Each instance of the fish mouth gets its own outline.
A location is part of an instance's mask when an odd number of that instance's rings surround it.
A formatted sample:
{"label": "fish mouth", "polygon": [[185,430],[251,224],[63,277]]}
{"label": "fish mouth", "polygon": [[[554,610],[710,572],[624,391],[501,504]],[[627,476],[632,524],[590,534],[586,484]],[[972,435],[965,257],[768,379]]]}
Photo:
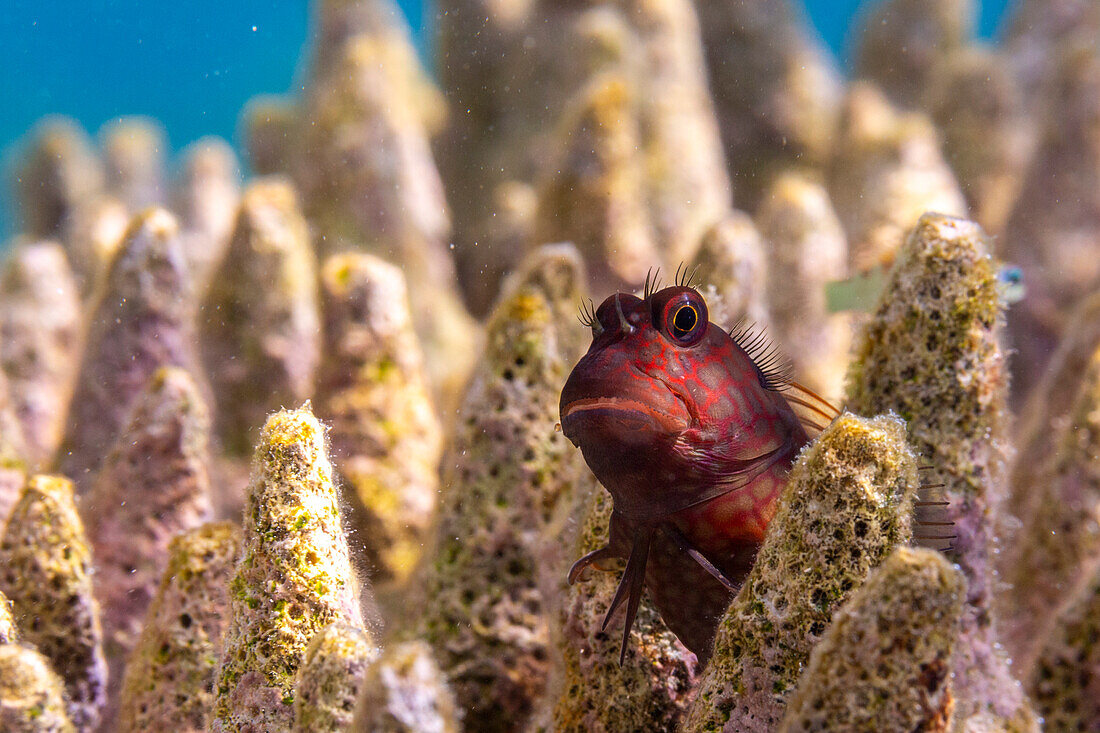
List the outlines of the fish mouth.
{"label": "fish mouth", "polygon": [[689,425],[691,418],[690,413],[678,395],[672,393],[673,400],[661,400],[662,404],[654,404],[655,400],[644,400],[628,397],[609,396],[587,397],[575,399],[562,406],[560,413],[563,432],[574,444],[578,444],[580,434],[592,429],[602,433],[601,427],[617,426],[617,430],[622,432],[619,437],[626,438],[631,433],[678,434]]}

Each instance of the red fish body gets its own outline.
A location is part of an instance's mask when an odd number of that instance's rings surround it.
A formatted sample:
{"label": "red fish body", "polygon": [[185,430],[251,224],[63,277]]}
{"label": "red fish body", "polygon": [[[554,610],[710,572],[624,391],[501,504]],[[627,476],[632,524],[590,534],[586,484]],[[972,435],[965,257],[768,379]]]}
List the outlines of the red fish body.
{"label": "red fish body", "polygon": [[804,427],[780,391],[784,380],[749,356],[760,344],[743,344],[708,319],[705,301],[692,287],[668,287],[642,299],[621,293],[608,298],[591,317],[593,344],[569,376],[559,404],[564,435],[580,448],[591,470],[612,495],[614,506],[608,546],[578,561],[569,575],[573,581],[585,567],[616,557],[628,560],[609,618],[622,603],[628,604],[624,646],[644,587],[670,629],[703,660],[709,657],[717,622],[752,564],[792,461],[808,439]]}

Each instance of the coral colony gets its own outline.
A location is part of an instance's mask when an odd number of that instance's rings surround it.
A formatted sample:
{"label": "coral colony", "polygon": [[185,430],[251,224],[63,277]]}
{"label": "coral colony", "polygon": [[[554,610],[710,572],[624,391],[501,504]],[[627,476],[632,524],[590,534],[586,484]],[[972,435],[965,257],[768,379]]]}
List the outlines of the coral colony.
{"label": "coral colony", "polygon": [[[0,268],[0,730],[21,732],[664,731],[1100,731],[1100,4],[1022,0],[999,46],[974,42],[967,0],[884,0],[857,21],[852,79],[835,69],[794,0],[605,0],[601,2],[438,0],[436,82],[422,68],[392,0],[316,0],[314,37],[300,96],[254,99],[241,114],[250,181],[225,141],[199,140],[172,166],[159,122],[124,117],[91,138],[69,119],[46,119],[28,133],[9,173],[21,225]],[[805,425],[762,499],[734,480],[683,505],[608,493],[587,464],[652,471],[654,486],[676,472],[642,448],[577,447],[558,403],[570,372],[601,333],[694,334],[699,307],[743,345],[760,379]],[[675,420],[655,395],[608,393],[581,399],[584,410],[607,412],[604,441],[638,440],[627,428]],[[714,537],[751,519],[758,532],[736,573]],[[691,311],[652,314],[636,305],[675,279]],[[661,569],[686,568],[721,604],[709,607]],[[687,404],[703,404],[718,381],[700,378]],[[747,393],[716,395],[751,412]],[[637,557],[622,527],[646,538]]]}

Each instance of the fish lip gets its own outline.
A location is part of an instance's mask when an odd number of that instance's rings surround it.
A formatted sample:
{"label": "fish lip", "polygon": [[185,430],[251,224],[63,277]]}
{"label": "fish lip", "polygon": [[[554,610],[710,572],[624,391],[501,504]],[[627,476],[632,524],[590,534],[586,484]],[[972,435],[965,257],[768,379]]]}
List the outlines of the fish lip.
{"label": "fish lip", "polygon": [[589,397],[576,399],[564,406],[561,411],[561,417],[563,421],[575,413],[590,410],[601,410],[632,411],[645,413],[663,420],[674,419],[672,415],[656,409],[651,405],[638,400],[628,398],[609,396]]}

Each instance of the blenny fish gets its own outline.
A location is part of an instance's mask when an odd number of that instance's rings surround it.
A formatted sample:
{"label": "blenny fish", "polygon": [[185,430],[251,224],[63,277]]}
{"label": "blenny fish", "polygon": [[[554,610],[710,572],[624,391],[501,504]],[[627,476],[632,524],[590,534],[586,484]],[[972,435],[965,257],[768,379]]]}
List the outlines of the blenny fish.
{"label": "blenny fish", "polygon": [[[706,301],[678,271],[675,285],[660,290],[657,277],[647,278],[643,298],[617,292],[595,309],[585,307],[581,320],[592,329],[592,345],[570,373],[559,402],[563,434],[580,449],[589,467],[614,499],[608,545],[576,561],[568,576],[573,584],[589,566],[607,570],[626,559],[625,569],[603,626],[625,602],[626,614],[620,658],[622,664],[630,632],[644,588],[669,628],[704,662],[709,657],[718,621],[753,562],[794,458],[808,441],[807,426],[818,429],[835,415],[837,409],[791,380],[783,360],[763,335],[742,327],[729,332],[709,321]],[[798,415],[791,403],[804,407]]]}

